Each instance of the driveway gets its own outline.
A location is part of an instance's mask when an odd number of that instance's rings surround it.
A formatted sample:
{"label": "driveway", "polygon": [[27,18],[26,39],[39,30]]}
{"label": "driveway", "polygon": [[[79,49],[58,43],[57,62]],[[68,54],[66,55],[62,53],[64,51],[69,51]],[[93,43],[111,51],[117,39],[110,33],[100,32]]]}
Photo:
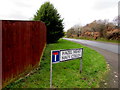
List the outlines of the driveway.
{"label": "driveway", "polygon": [[100,84],[100,88],[118,88],[118,57],[120,57],[120,45],[112,43],[108,43],[95,41],[86,40],[74,39],[67,38],[63,38],[63,39],[71,41],[82,44],[93,49],[102,54],[105,58],[107,62],[110,67],[111,71],[110,69],[110,72]]}

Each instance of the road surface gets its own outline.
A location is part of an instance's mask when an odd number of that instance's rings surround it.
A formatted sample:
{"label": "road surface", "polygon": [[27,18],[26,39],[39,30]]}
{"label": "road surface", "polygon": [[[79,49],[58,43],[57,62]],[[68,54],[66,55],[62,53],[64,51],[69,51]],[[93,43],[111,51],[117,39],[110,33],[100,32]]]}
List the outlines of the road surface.
{"label": "road surface", "polygon": [[93,49],[102,54],[105,58],[107,62],[111,69],[110,73],[108,75],[105,79],[105,80],[102,81],[100,85],[100,88],[118,88],[118,57],[120,57],[120,45],[111,43],[100,42],[96,41],[84,40],[77,39],[63,38],[63,39],[71,41],[82,44]]}

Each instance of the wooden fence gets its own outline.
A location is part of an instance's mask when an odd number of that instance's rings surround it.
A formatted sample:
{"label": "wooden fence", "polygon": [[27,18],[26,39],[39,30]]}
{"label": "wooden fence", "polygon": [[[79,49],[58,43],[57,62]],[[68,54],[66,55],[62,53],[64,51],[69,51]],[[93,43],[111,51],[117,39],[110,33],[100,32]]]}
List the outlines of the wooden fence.
{"label": "wooden fence", "polygon": [[24,75],[28,72],[34,68],[39,65],[40,59],[42,55],[44,48],[46,44],[46,27],[44,23],[39,21],[21,21],[4,20],[0,21],[2,22],[2,83],[3,87],[5,86],[12,81],[13,81],[17,78],[18,78],[22,75]]}

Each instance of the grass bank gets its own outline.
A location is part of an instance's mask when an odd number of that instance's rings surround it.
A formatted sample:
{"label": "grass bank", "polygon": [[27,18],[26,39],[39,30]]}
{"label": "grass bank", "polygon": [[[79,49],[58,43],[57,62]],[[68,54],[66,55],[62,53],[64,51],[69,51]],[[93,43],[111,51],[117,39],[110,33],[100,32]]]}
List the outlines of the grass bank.
{"label": "grass bank", "polygon": [[81,74],[79,73],[80,61],[79,59],[67,61],[68,62],[63,62],[55,64],[53,64],[53,88],[94,88],[99,87],[99,83],[104,76],[107,71],[107,65],[103,56],[97,52],[89,48],[79,44],[69,41],[61,39],[56,43],[52,44],[48,44],[45,50],[43,57],[41,61],[41,63],[40,67],[37,68],[39,69],[34,70],[32,74],[27,77],[25,77],[22,79],[18,80],[13,83],[12,83],[5,88],[49,88],[50,86],[50,80],[49,82],[50,74],[50,66],[51,50],[68,49],[78,48],[82,48],[84,49],[83,60],[83,71]]}
{"label": "grass bank", "polygon": [[120,45],[120,40],[110,40],[103,38],[99,38],[95,40],[96,39],[83,37],[79,38],[78,37],[74,39],[81,39],[88,40],[97,41],[108,42],[115,43],[119,43]]}

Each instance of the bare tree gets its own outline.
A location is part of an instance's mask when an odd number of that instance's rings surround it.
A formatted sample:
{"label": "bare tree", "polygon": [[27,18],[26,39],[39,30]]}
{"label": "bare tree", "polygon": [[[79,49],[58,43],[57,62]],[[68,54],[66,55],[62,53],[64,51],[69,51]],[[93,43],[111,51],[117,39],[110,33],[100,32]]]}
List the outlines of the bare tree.
{"label": "bare tree", "polygon": [[113,19],[113,24],[117,26],[120,24],[120,16],[118,16]]}

